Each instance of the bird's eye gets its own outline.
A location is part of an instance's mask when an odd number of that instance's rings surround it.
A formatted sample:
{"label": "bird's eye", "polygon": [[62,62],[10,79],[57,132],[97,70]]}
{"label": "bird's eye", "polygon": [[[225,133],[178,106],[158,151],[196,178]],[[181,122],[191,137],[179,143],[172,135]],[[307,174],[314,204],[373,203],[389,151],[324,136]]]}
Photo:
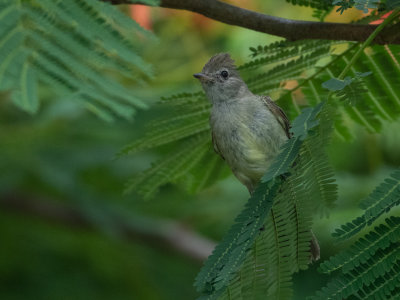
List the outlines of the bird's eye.
{"label": "bird's eye", "polygon": [[229,73],[225,70],[221,72],[221,76],[225,79],[227,79],[229,74],[227,74]]}

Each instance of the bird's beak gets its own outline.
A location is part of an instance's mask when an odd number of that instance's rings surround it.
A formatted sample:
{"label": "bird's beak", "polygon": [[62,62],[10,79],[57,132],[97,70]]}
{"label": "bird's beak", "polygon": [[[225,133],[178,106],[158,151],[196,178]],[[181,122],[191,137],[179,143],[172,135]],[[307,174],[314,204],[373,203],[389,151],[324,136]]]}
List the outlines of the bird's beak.
{"label": "bird's beak", "polygon": [[192,75],[194,76],[194,77],[198,79],[202,82],[208,82],[212,81],[212,78],[202,73],[197,73]]}

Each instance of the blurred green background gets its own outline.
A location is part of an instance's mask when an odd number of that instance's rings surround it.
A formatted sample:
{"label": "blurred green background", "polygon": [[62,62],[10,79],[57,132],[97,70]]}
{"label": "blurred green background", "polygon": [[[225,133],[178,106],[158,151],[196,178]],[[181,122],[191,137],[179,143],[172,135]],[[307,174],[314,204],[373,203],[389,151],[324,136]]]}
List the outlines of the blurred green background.
{"label": "blurred green background", "polygon": [[[123,196],[124,185],[132,175],[147,167],[157,156],[157,152],[151,151],[113,161],[115,154],[124,146],[142,134],[148,121],[164,112],[156,107],[146,111],[140,111],[133,122],[119,121],[110,124],[102,121],[75,104],[51,98],[46,90],[41,90],[42,106],[38,114],[31,116],[12,106],[8,92],[0,95],[0,299],[192,299],[197,296],[192,284],[201,265],[201,261],[169,247],[167,240],[157,239],[165,233],[164,224],[173,224],[217,242],[229,227],[247,199],[247,190],[232,176],[196,195],[190,195],[172,185],[164,186],[154,199],[145,202],[134,194]],[[218,52],[230,52],[239,64],[248,59],[248,47],[270,43],[278,38],[240,28],[218,23],[188,12],[151,8],[150,15],[151,27],[160,40],[155,44],[144,45],[146,58],[155,68],[156,78],[147,87],[134,87],[153,105],[162,97],[181,91],[198,91],[200,87],[191,74],[200,70],[209,57]],[[351,130],[356,138],[350,144],[335,137],[329,147],[329,154],[336,171],[339,188],[339,199],[329,218],[316,217],[314,230],[320,241],[323,260],[347,245],[335,243],[330,234],[335,227],[358,214],[357,204],[365,196],[400,163],[400,123],[385,124],[382,134],[370,134],[353,124]],[[281,17],[312,20],[312,9],[291,6],[282,0],[278,6],[266,1],[233,1],[238,5]],[[315,265],[295,279],[296,299],[303,299],[327,279],[317,273]],[[349,21],[360,12],[350,11],[341,16],[333,14],[326,20],[344,22]],[[130,229],[139,234],[126,236]],[[128,7],[120,7],[128,13]]]}

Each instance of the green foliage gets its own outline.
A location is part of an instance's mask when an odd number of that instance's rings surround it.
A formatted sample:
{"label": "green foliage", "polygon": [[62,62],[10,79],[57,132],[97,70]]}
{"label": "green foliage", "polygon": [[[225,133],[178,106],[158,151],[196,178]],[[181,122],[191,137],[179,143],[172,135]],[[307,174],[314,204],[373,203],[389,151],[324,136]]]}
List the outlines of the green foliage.
{"label": "green foliage", "polygon": [[[301,101],[313,106],[327,96],[327,92],[320,88],[321,84],[329,79],[334,80],[335,75],[348,64],[358,44],[349,44],[348,48],[336,55],[331,55],[330,50],[335,44],[313,42],[303,42],[303,48],[297,41],[294,45],[301,49],[300,53],[305,54],[299,58],[293,55],[291,60],[287,54],[296,53],[293,49],[293,45],[289,43],[287,52],[281,50],[283,58],[289,59],[289,62],[283,63],[277,65],[272,63],[268,65],[263,63],[280,56],[275,54],[275,49],[286,44],[282,42],[265,47],[258,47],[253,54],[260,55],[266,55],[271,47],[272,55],[257,59],[245,65],[244,71],[250,66],[251,78],[247,80],[250,88],[256,93],[275,93],[278,103],[292,118],[298,115],[299,110],[293,97],[297,97],[299,90],[306,96]],[[395,120],[399,114],[398,97],[393,91],[398,84],[398,46],[391,45],[389,46],[374,46],[365,51],[362,56],[351,69],[354,78],[359,78],[361,74],[365,75],[372,70],[372,74],[362,80],[369,89],[365,96],[359,93],[365,90],[358,79],[339,96],[354,103],[353,107],[345,106],[344,114],[365,127],[372,132],[380,131],[382,120]],[[298,85],[290,90],[285,89],[284,83],[289,80],[298,80]],[[271,70],[266,73],[256,74],[258,68],[271,66]],[[350,136],[347,132],[337,124],[336,131],[342,136]],[[378,86],[376,82],[382,83]]]}
{"label": "green foliage", "polygon": [[278,91],[282,92],[284,89],[282,82],[290,80],[299,80],[304,70],[310,68],[314,65],[321,59],[330,55],[330,44],[320,47],[320,45],[314,44],[315,46],[301,54],[300,56],[291,56],[294,58],[287,60],[286,58],[283,63],[276,65],[272,63],[268,65],[272,67],[265,72],[262,72],[258,74],[255,74],[257,68],[259,68],[264,65],[263,60],[255,61],[253,65],[251,78],[246,81],[249,87],[254,93],[265,94]]}
{"label": "green foliage", "polygon": [[289,299],[293,297],[292,278],[293,273],[306,268],[310,260],[310,249],[311,231],[310,233],[313,207],[306,188],[301,183],[303,179],[299,170],[300,162],[291,170],[292,174],[281,186],[281,190],[278,194],[264,224],[240,269],[231,281],[222,295],[219,299],[261,299],[265,298],[278,299]]}
{"label": "green foliage", "polygon": [[353,106],[360,102],[361,100],[365,95],[368,91],[365,87],[362,81],[362,80],[358,79],[354,80],[349,84],[345,86],[342,90],[337,92],[336,95],[341,101],[346,102],[350,105]]}
{"label": "green foliage", "polygon": [[[308,267],[310,247],[312,218],[312,212],[327,213],[327,209],[332,207],[337,196],[337,189],[324,147],[329,142],[333,126],[340,136],[348,137],[349,133],[339,120],[344,114],[373,132],[380,130],[382,119],[393,120],[399,116],[397,96],[394,92],[399,77],[387,77],[388,72],[398,73],[397,65],[392,63],[398,61],[398,52],[395,46],[374,46],[361,53],[361,59],[352,63],[350,70],[353,74],[341,82],[334,77],[347,65],[359,46],[355,43],[342,43],[327,41],[308,41],[294,42],[281,41],[251,49],[253,59],[238,68],[249,87],[254,93],[274,95],[278,102],[292,118],[298,116],[292,124],[293,137],[284,144],[280,152],[228,232],[209,258],[198,275],[195,284],[203,299],[245,299],[266,296],[275,299],[290,299],[293,292],[292,277],[295,272]],[[207,145],[209,107],[203,93],[185,93],[165,99],[162,103],[174,113],[152,124],[151,129],[145,137],[126,147],[121,154],[125,154],[153,147],[166,146],[172,142],[180,144],[204,134],[204,143],[193,143],[180,148],[191,148],[188,152],[177,151],[135,178],[133,188],[140,192],[143,186],[151,192],[141,193],[146,196],[154,194],[154,189],[168,182],[178,182],[177,177],[184,178],[192,170],[199,169],[200,160],[195,159],[200,154],[202,161],[209,161],[213,155],[211,151],[201,150],[201,145]],[[316,107],[299,114],[301,108],[294,97],[300,90],[305,96],[301,105]],[[323,99],[329,98],[329,92],[322,87],[323,82],[327,88],[337,91],[336,96],[325,105]],[[296,85],[290,89],[285,88],[285,83],[296,81]],[[182,161],[189,166],[186,171],[180,167]],[[381,81],[380,87],[372,83]],[[191,126],[198,122],[202,125]]]}
{"label": "green foliage", "polygon": [[317,131],[308,139],[304,143],[299,155],[302,162],[302,167],[300,173],[302,177],[304,187],[307,191],[308,200],[322,213],[329,214],[328,209],[332,209],[337,198],[337,186],[334,179],[334,172],[332,167],[329,162],[325,149],[329,143],[332,135],[333,125],[333,121],[335,117],[335,110],[328,104],[326,104],[320,115],[319,119],[321,120]]}
{"label": "green foliage", "polygon": [[387,248],[391,243],[395,243],[397,247],[400,236],[400,219],[397,217],[392,217],[385,220],[386,224],[382,224],[378,226],[373,230],[358,240],[347,250],[331,258],[327,261],[321,264],[320,268],[325,273],[329,273],[342,268],[344,273],[349,273],[352,269],[357,267],[361,264],[369,261],[371,258],[378,250]]}
{"label": "green foliage", "polygon": [[323,22],[326,17],[331,11],[332,9],[327,10],[319,9],[315,9],[312,16],[316,18],[321,22]]}
{"label": "green foliage", "polygon": [[[285,61],[285,60],[309,53],[319,49],[324,48],[328,51],[330,45],[334,42],[330,41],[315,41],[313,40],[305,42],[306,41],[296,41],[292,42],[284,40],[276,42],[263,46],[259,45],[257,48],[251,47],[250,50],[252,53],[251,55],[253,58],[259,56],[265,56],[262,58],[253,60],[243,65],[238,67],[239,70],[250,69],[254,67],[258,67],[276,62]],[[344,43],[342,42],[336,42],[339,43]]]}
{"label": "green foliage", "polygon": [[[351,72],[355,77],[354,84],[348,85],[345,89],[335,94],[342,100],[346,100],[354,106],[345,105],[345,114],[371,132],[379,132],[382,126],[382,121],[387,120],[391,121],[397,119],[400,111],[400,99],[394,91],[395,86],[400,83],[399,79],[397,76],[399,70],[398,66],[399,56],[394,53],[400,48],[392,45],[380,47],[376,46],[363,52],[360,59],[351,68]],[[341,60],[330,69],[328,71],[332,78],[334,72],[338,73],[339,68],[344,68],[350,61],[350,55],[344,55]],[[360,74],[367,74],[372,71],[371,75],[364,77],[360,80]]]}
{"label": "green foliage", "polygon": [[[250,293],[260,293],[268,289],[267,293],[273,297],[286,299],[291,293],[291,277],[294,272],[306,268],[310,256],[309,251],[311,220],[311,204],[320,201],[319,195],[314,193],[314,185],[319,189],[333,192],[330,198],[335,197],[335,188],[329,188],[332,184],[332,172],[320,169],[321,165],[309,163],[309,158],[306,154],[315,155],[324,148],[314,139],[321,139],[320,134],[314,134],[318,124],[317,115],[327,116],[322,102],[313,109],[307,108],[293,123],[294,136],[283,145],[280,153],[275,159],[247,203],[245,208],[235,220],[235,223],[223,240],[217,247],[207,261],[196,279],[196,285],[199,291],[204,294],[204,299],[212,299],[228,297],[226,293],[236,295],[241,299]],[[320,146],[317,148],[310,148],[308,142]],[[253,261],[262,261],[260,266],[254,265]],[[267,262],[263,261],[266,255],[270,256]],[[247,289],[256,285],[261,288]],[[295,169],[291,168],[296,159]],[[263,286],[263,282],[268,284]]]}
{"label": "green foliage", "polygon": [[334,5],[338,5],[340,7],[336,10],[342,14],[345,10],[346,10],[353,7],[363,11],[364,13],[368,13],[370,8],[371,9],[379,9],[380,11],[387,10],[391,10],[400,7],[400,1],[396,0],[382,0],[384,1],[378,0],[336,0],[332,1],[333,6]]}
{"label": "green foliage", "polygon": [[[399,50],[397,46],[374,46],[367,49],[351,67],[352,74],[342,82],[336,79],[352,58],[359,44],[328,41],[282,41],[251,49],[253,58],[238,68],[253,92],[272,95],[291,117],[294,136],[282,148],[271,167],[223,240],[197,277],[196,284],[204,299],[289,299],[297,295],[293,291],[293,274],[308,267],[310,260],[310,247],[312,220],[316,212],[326,213],[334,204],[337,194],[333,171],[325,150],[335,128],[337,134],[349,137],[342,119],[359,123],[372,132],[379,131],[383,120],[395,120],[399,114]],[[47,83],[53,83],[57,93],[68,99],[83,97],[82,101],[108,120],[114,114],[130,117],[128,91],[112,79],[115,71],[137,82],[151,73],[147,65],[139,60],[138,43],[127,37],[133,25],[143,35],[149,35],[107,4],[95,1],[20,1],[12,3],[0,2],[0,24],[17,24],[17,29],[1,27],[0,52],[6,59],[0,63],[1,81],[5,88],[13,90],[11,97],[16,104],[31,112],[37,111],[39,104],[37,93]],[[120,169],[100,168],[122,140],[126,140],[131,129],[127,124],[109,129],[102,127],[99,135],[113,137],[102,144],[91,144],[77,160],[60,159],[65,152],[56,152],[64,146],[72,154],[73,148],[88,143],[89,135],[73,135],[70,130],[82,131],[72,126],[73,121],[64,125],[67,131],[57,131],[55,122],[43,129],[23,134],[19,128],[10,134],[7,126],[3,131],[5,149],[0,152],[11,175],[1,185],[9,187],[9,182],[26,181],[36,189],[37,182],[44,186],[45,193],[63,195],[68,192],[77,195],[76,211],[89,218],[88,224],[118,237],[115,224],[121,221],[134,228],[135,219],[125,211],[143,204],[138,201],[116,210],[98,205],[103,194],[114,190],[110,201],[114,201],[120,191],[121,173],[132,172],[132,166],[123,162],[112,162],[125,166]],[[173,183],[195,193],[228,174],[226,165],[212,150],[208,121],[210,106],[202,92],[181,94],[161,99],[164,116],[150,123],[144,136],[122,149],[118,156],[156,149],[162,154],[149,168],[132,179],[127,186],[127,191],[134,190],[146,198],[153,197],[161,186]],[[351,237],[363,230],[370,230],[347,249],[323,263],[321,270],[338,275],[312,299],[338,298],[382,299],[399,297],[400,247],[400,217],[388,217],[383,225],[381,217],[400,204],[399,186],[400,174],[397,170],[360,205],[365,210],[362,215],[338,229],[335,234],[343,239]],[[137,252],[140,262],[128,270],[151,269],[165,277],[164,268],[150,256],[152,263],[141,264],[149,249]],[[317,7],[318,18],[322,19],[333,7],[321,1],[291,1],[296,4]],[[169,202],[157,200],[142,207],[153,205],[160,211],[171,211]],[[98,258],[93,268],[109,269],[100,262],[107,261],[98,250],[105,248],[101,245],[94,251]],[[58,138],[37,144],[41,136],[52,134]],[[96,184],[100,192],[90,197],[87,187]],[[125,280],[119,271],[112,270],[109,277]],[[142,298],[157,298],[156,292],[149,290]],[[338,92],[331,94],[323,88],[324,81],[332,89]],[[98,74],[104,70],[110,71],[107,81]],[[18,167],[30,174],[23,176],[14,171]],[[124,139],[113,139],[120,133],[125,125]],[[9,162],[14,152],[26,153]],[[10,12],[20,14],[17,21],[9,16]],[[145,232],[151,232],[153,228],[144,222]],[[378,17],[374,12],[364,23]],[[99,37],[103,34],[108,38],[104,42]],[[34,163],[26,164],[29,155]],[[126,299],[124,292],[115,295]],[[156,280],[155,287],[165,281]],[[359,76],[371,71],[370,76]],[[24,137],[34,140],[30,144]],[[218,224],[223,223],[219,214]],[[17,49],[15,58],[12,48]],[[26,56],[17,57],[20,52]]]}
{"label": "green foliage", "polygon": [[[293,295],[292,280],[293,273],[307,268],[310,261],[310,248],[312,217],[321,199],[319,194],[315,192],[315,188],[332,192],[331,197],[336,198],[336,187],[333,187],[332,172],[325,173],[324,167],[310,163],[309,158],[306,154],[317,155],[322,152],[324,147],[321,143],[324,137],[316,132],[329,129],[323,128],[321,121],[317,127],[316,120],[310,114],[304,113],[297,119],[297,125],[303,123],[303,128],[310,124],[309,131],[302,129],[300,136],[305,133],[310,133],[307,137],[303,135],[304,139],[294,166],[286,176],[275,199],[271,209],[262,228],[240,270],[231,281],[226,290],[219,299],[261,299],[265,298],[278,299],[291,299]],[[327,116],[330,107],[325,106],[319,114],[320,120]],[[310,149],[311,143],[319,146]],[[312,120],[311,124],[305,120]]]}
{"label": "green foliage", "polygon": [[[133,82],[139,82],[152,75],[152,69],[139,55],[139,39],[149,39],[152,35],[108,3],[95,0],[81,0],[61,1],[45,0],[41,1],[4,0],[0,2],[0,55],[2,59],[0,66],[0,90],[11,90],[14,103],[27,112],[34,113],[39,109],[39,99],[37,95],[38,83],[52,88],[57,97],[70,101],[77,101],[105,120],[112,120],[115,115],[129,119],[137,109],[146,107],[145,103],[112,77],[112,72],[119,72]],[[107,71],[109,76],[99,75]]]}
{"label": "green foliage", "polygon": [[314,8],[327,10],[332,7],[332,1],[330,0],[320,0],[322,1],[314,0],[285,0],[288,2],[294,5],[306,6]]}
{"label": "green foliage", "polygon": [[353,6],[358,9],[364,11],[362,12],[367,13],[369,8],[370,9],[376,9],[378,6],[379,0],[335,0],[331,2],[333,5],[337,5],[340,7],[336,10],[342,14],[345,10],[346,10],[353,7]]}
{"label": "green foliage", "polygon": [[386,9],[389,10],[394,9],[400,7],[400,1],[398,0],[386,0],[385,5],[386,5]]}
{"label": "green foliage", "polygon": [[[200,163],[205,155],[210,154],[211,148],[211,140],[209,134],[203,134],[194,136],[183,141],[180,146],[180,150],[165,159],[155,162],[152,167],[143,172],[128,183],[127,186],[126,192],[133,190],[139,193],[145,198],[149,198],[154,195],[158,188],[159,187],[169,182],[174,182],[184,175],[195,166]],[[213,170],[219,163],[219,161],[214,161],[214,165],[209,165],[210,169]],[[209,174],[203,174],[203,181],[207,179],[207,175],[210,176]],[[192,149],[192,151],[188,151],[188,149]],[[192,189],[196,189],[195,187],[191,187]]]}
{"label": "green foliage", "polygon": [[[400,295],[400,217],[391,216],[385,219],[385,223],[378,225],[357,240],[347,249],[332,257],[319,266],[323,273],[341,272],[310,299],[339,299],[348,298],[351,294],[359,299],[397,299]],[[372,192],[370,196],[361,202],[360,206],[364,211],[363,215],[337,229],[333,235],[343,239],[349,238],[353,236],[366,226],[378,224],[378,218],[383,215],[387,215],[391,208],[400,205],[400,171],[396,171]]]}
{"label": "green foliage", "polygon": [[345,88],[353,84],[356,80],[369,75],[373,72],[367,72],[365,73],[356,73],[356,78],[352,78],[348,76],[342,80],[334,78],[332,78],[329,80],[323,83],[322,84],[323,87],[329,89],[327,90],[334,91],[345,90]]}
{"label": "green foliage", "polygon": [[294,5],[306,6],[309,7],[314,8],[313,17],[317,18],[322,22],[325,18],[332,10],[334,6],[332,4],[332,0],[320,0],[322,1],[314,0],[285,0],[288,2]]}
{"label": "green foliage", "polygon": [[[164,99],[161,104],[166,110],[172,112],[166,116],[153,122],[149,126],[144,137],[139,139],[122,149],[118,156],[129,154],[146,149],[162,146],[173,143],[179,143],[185,139],[198,136],[209,132],[209,126],[208,122],[210,105],[201,91],[196,93],[184,93]],[[297,76],[321,58],[329,56],[330,42],[320,42],[310,41],[298,46],[299,42],[278,42],[266,47],[258,47],[252,56],[263,56],[263,58],[254,60],[240,67],[244,72],[253,73],[252,78],[246,81],[254,92],[260,91],[267,93],[273,90],[284,90],[280,85],[281,81],[289,76]],[[153,176],[137,175],[127,186],[128,190],[136,189],[141,195],[150,196],[163,184],[175,181],[176,177],[165,177],[165,174],[170,174],[168,166],[177,164],[179,160],[179,155],[172,155],[159,161],[169,161],[171,164],[163,164],[163,167],[155,165],[145,172]],[[192,170],[201,168],[201,164],[205,161],[215,161],[211,168],[222,169],[223,161],[214,159],[215,154],[210,151],[203,156],[203,161],[198,161],[187,170],[187,174],[193,184],[188,190],[192,191],[199,190],[202,186],[195,183],[205,182],[202,174],[196,175]],[[270,71],[255,76],[254,71],[265,66],[275,66]],[[152,180],[154,174],[161,174],[167,181]],[[194,152],[200,151],[194,143],[190,149]],[[272,50],[273,58],[268,61],[269,57],[267,52]],[[288,52],[282,50],[287,44]],[[180,174],[181,179],[185,178],[185,174]],[[268,83],[265,83],[265,78],[268,78]],[[284,62],[277,65],[276,62]],[[217,176],[214,180],[221,177]],[[226,173],[222,172],[222,176]]]}
{"label": "green foliage", "polygon": [[354,219],[354,220],[341,226],[341,228],[336,230],[333,235],[341,239],[346,239],[351,237],[358,233],[366,226],[371,224],[383,214],[388,212],[392,207],[400,205],[400,171],[396,171],[380,185],[364,200],[360,204],[360,208],[364,209],[365,211],[363,215]]}
{"label": "green foliage", "polygon": [[397,299],[400,295],[400,282],[399,278],[400,262],[400,218],[396,217],[387,218],[384,224],[378,226],[363,238],[357,241],[350,249],[335,256],[323,265],[323,270],[330,270],[336,268],[340,268],[341,274],[310,299],[342,299],[353,295],[360,299]]}
{"label": "green foliage", "polygon": [[151,5],[151,6],[155,6],[159,5],[160,1],[161,0],[143,0],[145,1],[141,0],[129,0],[129,2],[133,4],[137,3]]}
{"label": "green foliage", "polygon": [[161,146],[173,142],[178,141],[190,136],[204,133],[209,131],[209,125],[208,118],[211,105],[205,99],[204,93],[198,93],[194,94],[184,93],[185,94],[178,95],[163,99],[163,105],[166,111],[171,110],[167,117],[154,121],[149,125],[144,137],[135,141],[123,148],[117,156],[118,157],[147,149]]}
{"label": "green foliage", "polygon": [[162,106],[169,112],[166,117],[153,121],[149,126],[144,137],[138,139],[121,150],[117,157],[151,148],[160,147],[175,142],[179,143],[180,150],[154,163],[152,167],[134,177],[127,185],[126,192],[135,191],[146,198],[150,198],[155,195],[159,187],[167,183],[177,182],[188,191],[195,192],[212,184],[216,177],[221,178],[227,175],[227,168],[222,159],[216,156],[212,148],[211,138],[208,118],[210,106],[203,93],[199,92],[194,94],[186,93],[162,99]]}
{"label": "green foliage", "polygon": [[[354,106],[345,105],[348,102],[343,102],[345,110],[343,111],[344,115],[363,126],[370,132],[379,132],[382,125],[382,120],[387,120],[392,121],[398,118],[400,110],[400,103],[398,95],[394,93],[395,87],[400,83],[398,75],[399,47],[395,45],[385,46],[377,46],[375,45],[362,53],[361,57],[351,68],[351,73],[356,79],[353,85],[349,85],[347,89],[337,95],[343,100],[349,100]],[[293,102],[292,96],[295,91],[301,90],[306,97],[305,100],[310,104],[317,103],[327,96],[327,92],[321,87],[321,83],[326,82],[327,80],[335,78],[334,74],[338,74],[349,63],[356,44],[349,48],[338,55],[333,57],[331,61],[316,69],[316,71],[304,79],[299,81],[299,85],[293,89],[288,94],[284,94],[279,98],[278,103],[293,115],[297,114],[296,108],[291,105]],[[336,131],[343,136],[349,135],[336,125]],[[362,78],[362,84],[358,77],[362,74],[373,71],[371,75]],[[364,90],[368,87],[368,91]]]}
{"label": "green foliage", "polygon": [[[301,106],[296,103],[301,102],[303,106],[313,106],[319,103],[328,96],[328,91],[320,85],[330,79],[335,81],[335,75],[347,65],[358,44],[348,44],[326,41],[307,41],[295,42],[279,41],[263,47],[252,48],[252,56],[256,58],[239,67],[243,76],[249,87],[254,93],[273,94],[277,98],[277,102],[291,118],[295,118],[299,113]],[[396,92],[396,86],[400,85],[400,70],[397,65],[400,60],[400,48],[395,45],[378,46],[376,45],[364,51],[361,57],[351,69],[353,79],[346,89],[340,91],[337,96],[343,109],[338,111],[342,114],[335,117],[335,133],[345,139],[350,139],[351,135],[347,128],[343,125],[342,118],[349,118],[363,126],[370,132],[377,132],[381,129],[383,120],[391,121],[397,119],[400,113],[400,99]],[[149,125],[149,128],[144,137],[137,140],[123,149],[119,155],[123,155],[147,149],[180,142],[185,139],[209,132],[208,118],[210,105],[201,91],[196,93],[183,93],[179,95],[164,99],[161,104],[171,113]],[[213,161],[214,154],[210,150],[198,164],[194,164],[187,170],[186,175],[191,178],[191,182],[203,182],[202,175],[195,176],[193,169],[199,169],[204,161]],[[141,184],[155,190],[145,194],[153,195],[160,185],[155,181],[145,183],[152,178],[138,176]],[[290,89],[285,88],[285,82],[297,80],[297,85]],[[223,162],[219,160],[212,165],[217,169],[222,169]],[[332,55],[331,50],[338,46],[343,50],[338,54]],[[193,191],[201,189],[200,185],[195,184],[188,190]],[[164,174],[168,173],[167,169],[158,167],[157,172]],[[305,96],[296,101],[300,92]],[[181,178],[185,179],[185,174],[180,174]],[[133,179],[132,183],[139,182]],[[159,161],[169,160],[163,158]],[[138,192],[143,192],[139,187]]]}
{"label": "green foliage", "polygon": [[364,83],[362,80],[362,78],[371,74],[371,72],[366,72],[364,73],[356,73],[356,77],[352,78],[348,76],[342,80],[336,78],[332,78],[322,84],[323,87],[335,92],[336,97],[342,101],[352,106],[358,104],[365,96],[368,91],[365,87]]}

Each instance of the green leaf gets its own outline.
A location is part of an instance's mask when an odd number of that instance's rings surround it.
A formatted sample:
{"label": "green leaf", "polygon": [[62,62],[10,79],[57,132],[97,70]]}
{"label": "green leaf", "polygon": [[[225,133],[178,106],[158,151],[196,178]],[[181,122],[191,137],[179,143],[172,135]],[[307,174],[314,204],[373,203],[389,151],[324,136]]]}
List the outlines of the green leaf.
{"label": "green leaf", "polygon": [[341,80],[334,78],[329,79],[329,80],[322,83],[322,86],[327,89],[331,91],[336,91],[344,89],[350,82],[343,80]]}
{"label": "green leaf", "polygon": [[328,10],[332,5],[331,0],[289,0],[285,0],[288,2],[294,5],[307,6],[314,8]]}
{"label": "green leaf", "polygon": [[[184,175],[198,164],[206,154],[208,154],[211,147],[210,135],[204,133],[184,140],[178,151],[171,155],[166,159],[160,160],[153,164],[152,167],[141,173],[133,177],[126,185],[125,194],[134,191],[142,196],[146,199],[153,197],[160,187],[169,182],[174,182]],[[187,149],[191,149],[191,151],[187,151]]]}
{"label": "green leaf", "polygon": [[132,3],[133,4],[138,3],[143,4],[147,4],[152,6],[156,6],[160,4],[160,0],[130,0],[128,1]]}
{"label": "green leaf", "polygon": [[[303,107],[315,106],[325,100],[329,90],[323,88],[322,83],[334,77],[348,64],[358,44],[354,43],[343,44],[339,46],[342,51],[335,51],[335,55],[331,55],[331,49],[337,45],[331,41],[280,41],[267,45],[253,46],[252,53],[259,57],[240,67],[245,80],[254,93],[271,93],[277,103],[292,120],[300,114]],[[333,120],[336,135],[349,141],[352,137],[349,130],[352,121],[356,122],[371,132],[378,132],[382,127],[382,120],[394,121],[400,114],[400,99],[395,90],[400,84],[400,70],[398,66],[400,61],[400,47],[396,45],[383,46],[375,45],[365,51],[351,69],[351,73],[349,77],[355,79],[345,87],[343,94],[339,94],[337,105],[342,108],[337,111]],[[203,92],[186,92],[164,98],[162,102],[166,110],[175,112],[153,122],[148,128],[146,135],[133,142],[121,151],[122,155],[138,151],[181,142],[182,140],[208,131],[208,119],[210,106]],[[284,87],[287,80],[296,81],[297,85],[289,90]],[[202,159],[205,161],[212,160],[215,154],[211,152]],[[293,123],[293,132],[305,130]],[[295,56],[293,49],[300,49],[299,56]],[[298,146],[293,139],[287,146]],[[192,172],[187,171],[187,178],[193,177]],[[184,179],[181,181],[190,186],[189,180]],[[287,59],[281,63],[276,63],[281,59]],[[165,169],[159,169],[159,173],[164,173]],[[193,168],[201,168],[199,163]],[[288,165],[292,163],[289,156]],[[215,181],[221,177],[215,176]],[[174,145],[172,149],[180,146]]]}
{"label": "green leaf", "polygon": [[[329,105],[316,108],[314,114],[307,110],[302,114],[309,115],[318,115],[318,119],[327,121],[326,125],[320,125],[309,130],[310,134],[304,141],[295,165],[291,168],[290,172],[286,174],[272,205],[269,215],[267,215],[261,231],[255,240],[253,245],[248,251],[245,259],[239,271],[233,276],[225,290],[220,289],[212,293],[213,285],[209,284],[211,292],[200,299],[262,299],[266,298],[277,299],[291,299],[293,295],[292,280],[293,273],[307,268],[310,261],[310,248],[312,217],[320,201],[326,201],[325,205],[330,206],[336,198],[336,187],[333,183],[333,173],[327,165],[323,150],[329,137],[329,133],[332,129],[332,122],[329,117],[330,112]],[[301,120],[307,124],[308,118],[299,118],[295,121]],[[281,169],[273,164],[270,169]],[[277,158],[284,165],[285,159]],[[324,162],[320,163],[319,159]]]}
{"label": "green leaf", "polygon": [[[208,259],[200,272],[196,278],[195,284],[199,292],[206,295],[205,299],[214,299],[224,293],[231,280],[233,280],[241,267],[260,232],[260,228],[271,218],[275,218],[279,216],[270,213],[271,208],[274,203],[278,190],[285,190],[286,185],[290,185],[286,181],[282,183],[283,179],[280,175],[288,173],[300,149],[301,144],[318,124],[316,118],[323,106],[323,102],[321,104],[312,109],[308,107],[294,122],[295,136],[290,140],[281,147],[281,152],[274,160],[264,177],[251,196],[242,212],[237,217],[234,224],[222,241],[216,248],[213,253]],[[285,199],[275,202],[278,206],[280,202],[286,205]],[[276,234],[280,234],[275,230],[269,226],[267,230],[272,230]],[[289,271],[289,277],[285,277],[290,279],[291,274]],[[281,230],[286,230],[285,225]],[[274,223],[280,222],[274,219]],[[293,176],[293,178],[298,178],[298,176]],[[285,207],[284,211],[288,212]]]}
{"label": "green leaf", "polygon": [[364,228],[373,224],[381,215],[390,211],[394,207],[400,205],[400,171],[395,171],[382,183],[365,199],[360,203],[360,207],[364,210],[364,214],[343,225],[333,233],[333,236],[341,239],[347,239],[353,236],[359,232]]}
{"label": "green leaf", "polygon": [[111,71],[121,73],[132,82],[140,82],[151,77],[152,69],[140,56],[139,45],[143,42],[143,38],[152,39],[152,34],[145,30],[110,4],[95,0],[80,0],[62,1],[58,0],[26,1],[17,0],[4,2],[0,14],[0,54],[2,58],[0,65],[0,89],[12,90],[14,103],[23,109],[32,113],[36,112],[39,106],[36,89],[37,83],[49,86],[58,98],[78,101],[103,118],[111,120],[116,116],[130,119],[137,109],[147,107],[144,101],[107,74]]}
{"label": "green leaf", "polygon": [[19,83],[19,87],[18,91],[14,92],[12,95],[13,102],[21,108],[26,111],[30,113],[35,113],[38,109],[39,102],[37,96],[37,80],[34,72],[27,62],[25,62],[22,68],[22,71],[20,75]]}
{"label": "green leaf", "polygon": [[277,157],[273,162],[267,172],[263,176],[261,180],[263,182],[267,182],[276,177],[285,174],[293,164],[296,159],[302,143],[299,137],[295,137],[288,140],[282,147],[280,152]]}
{"label": "green leaf", "polygon": [[400,0],[386,0],[386,9],[389,10],[390,10],[400,7]]}
{"label": "green leaf", "polygon": [[323,272],[330,273],[334,271],[340,271],[340,274],[329,281],[328,284],[309,299],[343,299],[347,298],[351,295],[356,295],[362,299],[376,299],[373,297],[378,297],[378,299],[386,299],[389,297],[398,298],[400,294],[398,287],[400,287],[399,273],[400,267],[400,217],[391,217],[386,219],[384,224],[378,226],[364,236],[359,239],[347,249],[332,257],[319,266]]}
{"label": "green leaf", "polygon": [[256,189],[243,210],[237,217],[234,224],[222,241],[215,249],[212,254],[205,263],[202,269],[196,278],[195,285],[199,292],[209,295],[222,293],[237,271],[241,266],[249,250],[258,234],[271,207],[280,184],[280,180],[266,183],[261,183]]}
{"label": "green leaf", "polygon": [[313,108],[305,108],[302,112],[302,114],[293,121],[292,126],[292,130],[294,134],[294,136],[299,138],[300,140],[304,140],[307,136],[310,130],[314,128],[318,125],[318,121],[317,116],[320,112],[324,104],[324,102],[322,102]]}

